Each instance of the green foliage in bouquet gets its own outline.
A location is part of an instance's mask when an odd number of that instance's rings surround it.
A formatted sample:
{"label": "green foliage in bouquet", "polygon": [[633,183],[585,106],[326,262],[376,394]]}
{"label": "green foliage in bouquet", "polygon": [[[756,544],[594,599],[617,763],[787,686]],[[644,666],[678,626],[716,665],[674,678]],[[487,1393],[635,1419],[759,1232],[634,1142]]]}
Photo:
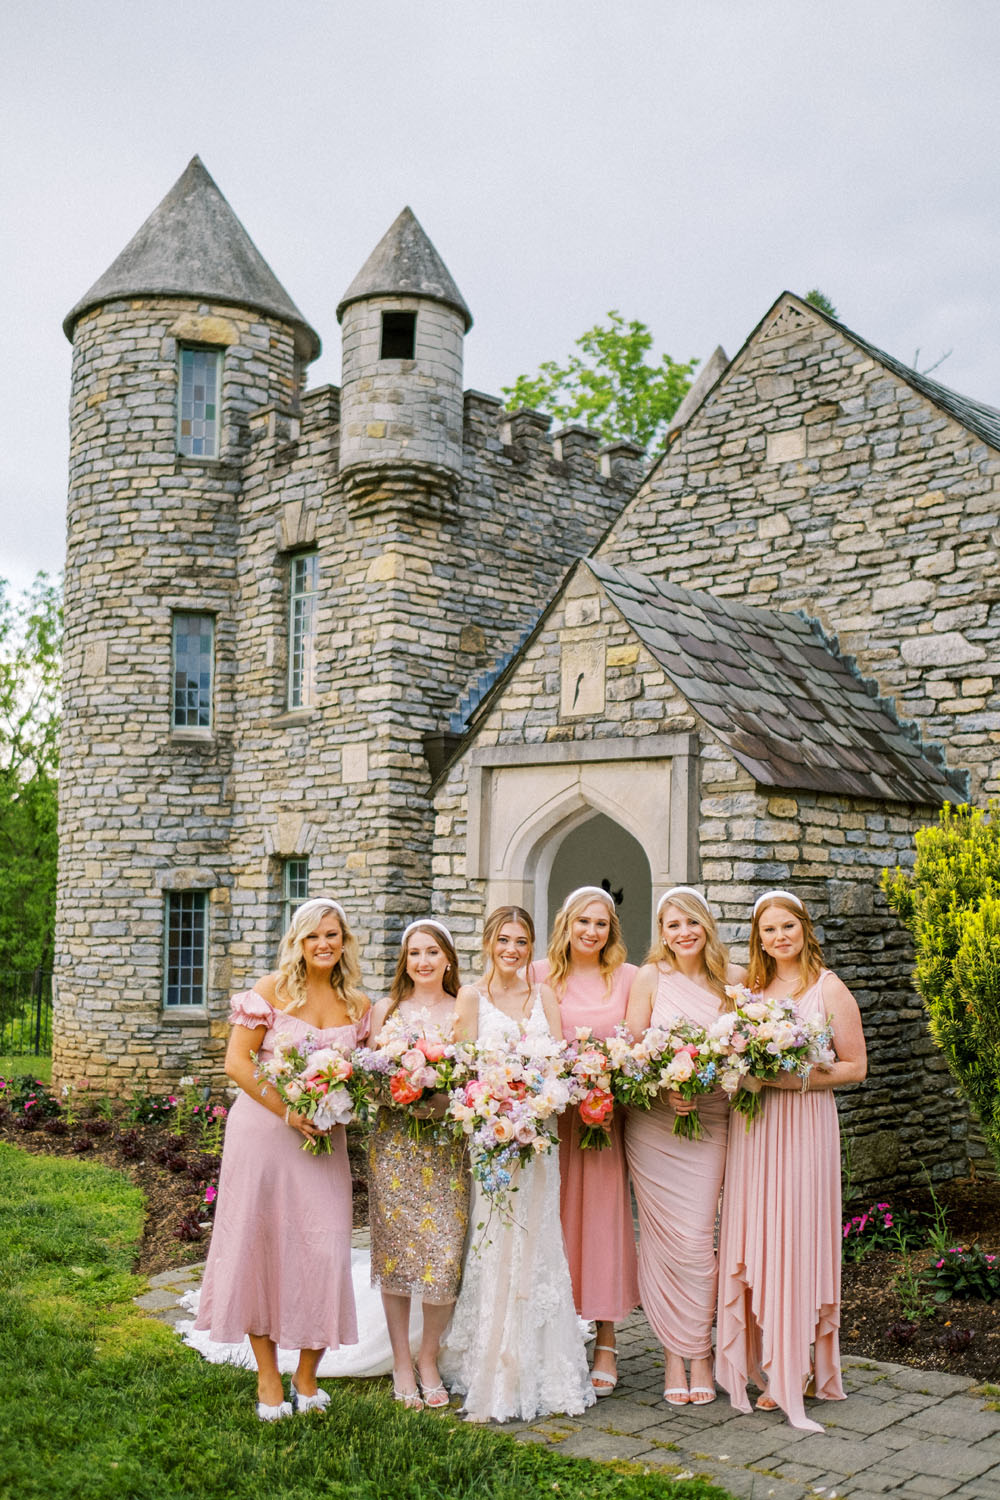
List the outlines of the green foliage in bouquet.
{"label": "green foliage in bouquet", "polygon": [[991,1154],[1000,1168],[1000,818],[1000,804],[992,801],[984,812],[967,804],[943,807],[938,823],[917,831],[914,870],[883,871],[883,884],[889,904],[913,936],[916,952],[914,983],[927,1008],[931,1032],[943,1053],[964,1097],[978,1116]]}

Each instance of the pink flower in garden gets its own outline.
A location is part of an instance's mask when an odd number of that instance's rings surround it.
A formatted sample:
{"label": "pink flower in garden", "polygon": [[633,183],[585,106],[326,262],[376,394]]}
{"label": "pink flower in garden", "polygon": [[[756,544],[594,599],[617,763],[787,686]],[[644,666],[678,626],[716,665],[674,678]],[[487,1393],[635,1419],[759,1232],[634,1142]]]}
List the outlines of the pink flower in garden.
{"label": "pink flower in garden", "polygon": [[212,1204],[216,1199],[218,1190],[215,1185],[210,1184],[206,1187],[204,1200],[206,1204]]}

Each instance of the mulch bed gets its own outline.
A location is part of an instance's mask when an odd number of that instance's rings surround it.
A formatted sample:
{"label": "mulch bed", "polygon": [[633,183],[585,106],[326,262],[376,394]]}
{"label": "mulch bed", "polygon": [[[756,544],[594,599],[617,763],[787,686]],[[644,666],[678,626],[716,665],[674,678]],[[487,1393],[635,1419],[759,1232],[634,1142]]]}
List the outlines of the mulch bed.
{"label": "mulch bed", "polygon": [[[210,1231],[211,1209],[205,1205],[206,1186],[217,1184],[219,1159],[200,1151],[195,1130],[178,1137],[162,1124],[128,1125],[96,1118],[81,1120],[61,1134],[41,1120],[26,1130],[20,1117],[0,1107],[0,1138],[28,1151],[93,1160],[124,1172],[143,1192],[147,1206],[145,1228],[134,1268],[149,1276],[205,1257]],[[1000,1302],[954,1301],[938,1304],[926,1297],[923,1316],[911,1317],[895,1283],[903,1264],[895,1251],[874,1248],[862,1259],[843,1266],[841,1338],[842,1354],[949,1372],[983,1382],[1000,1381]],[[949,1233],[953,1244],[976,1244],[989,1253],[1000,1253],[1000,1181],[943,1184],[937,1197],[947,1210]],[[363,1135],[352,1129],[349,1133],[349,1155],[354,1188],[353,1211],[355,1228],[366,1225],[368,1208]],[[893,1208],[927,1214],[932,1206],[926,1195],[893,1198]],[[934,1259],[930,1250],[913,1251],[912,1268],[920,1271]]]}

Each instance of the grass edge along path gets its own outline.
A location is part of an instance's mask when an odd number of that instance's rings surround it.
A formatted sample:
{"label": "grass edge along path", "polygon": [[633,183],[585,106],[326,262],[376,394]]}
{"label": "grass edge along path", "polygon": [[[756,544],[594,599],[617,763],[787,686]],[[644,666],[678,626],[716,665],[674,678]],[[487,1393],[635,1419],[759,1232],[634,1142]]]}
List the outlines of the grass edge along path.
{"label": "grass edge along path", "polygon": [[0,1496],[36,1500],[258,1500],[262,1493],[280,1500],[520,1500],[546,1495],[549,1500],[726,1500],[725,1492],[697,1479],[672,1482],[669,1470],[570,1458],[440,1414],[406,1412],[390,1400],[387,1382],[329,1382],[334,1399],[328,1414],[264,1426],[254,1417],[252,1376],[230,1367],[207,1365],[161,1323],[135,1309],[131,1300],[146,1284],[129,1270],[144,1218],[142,1196],[124,1175],[93,1163],[37,1156],[0,1143],[0,1455]]}

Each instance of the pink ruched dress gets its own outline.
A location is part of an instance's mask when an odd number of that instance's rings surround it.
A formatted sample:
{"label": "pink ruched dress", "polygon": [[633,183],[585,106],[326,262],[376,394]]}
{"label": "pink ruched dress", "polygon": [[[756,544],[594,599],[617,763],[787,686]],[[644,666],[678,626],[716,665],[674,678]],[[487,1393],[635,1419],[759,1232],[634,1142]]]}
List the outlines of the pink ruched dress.
{"label": "pink ruched dress", "polygon": [[[629,1110],[625,1133],[626,1151],[639,1217],[639,1289],[645,1315],[664,1348],[688,1358],[711,1357],[711,1329],[715,1313],[717,1274],[714,1234],[725,1165],[730,1108],[721,1088],[700,1097],[698,1111],[703,1134],[698,1141],[673,1135],[675,1113],[662,1095],[649,1111]],[[720,998],[674,970],[661,966],[649,1025],[666,1028],[678,1016],[707,1027],[719,1017]]]}
{"label": "pink ruched dress", "polygon": [[[216,1343],[240,1343],[246,1333],[269,1337],[284,1349],[331,1348],[358,1342],[351,1274],[351,1181],[344,1128],[335,1128],[333,1152],[316,1156],[302,1149],[303,1137],[281,1118],[241,1090],[228,1116],[214,1225],[195,1329],[208,1331]],[[268,1029],[258,1050],[262,1059],[270,1058],[279,1035],[299,1042],[312,1034],[321,1045],[352,1049],[367,1023],[317,1030],[293,1014],[281,1013],[251,989],[232,997],[230,1023],[254,1029],[265,1023]]]}
{"label": "pink ruched dress", "polygon": [[[639,1303],[635,1238],[624,1146],[622,1110],[616,1110],[612,1121],[610,1148],[583,1151],[579,1147],[581,1125],[577,1109],[569,1109],[559,1118],[560,1214],[577,1313],[589,1320],[622,1321]],[[589,1027],[594,1038],[606,1039],[623,1020],[636,965],[624,963],[614,973],[610,995],[601,975],[570,974],[559,1000],[564,1038],[572,1040],[578,1027]],[[535,978],[544,983],[549,969],[547,960],[532,967]]]}
{"label": "pink ruched dress", "polygon": [[[841,1238],[841,1170],[838,1119],[832,1089],[804,1093],[767,1088],[761,1115],[747,1133],[739,1116],[732,1118],[720,1241],[720,1279],[717,1342],[717,1378],[738,1411],[750,1412],[746,1388],[749,1377],[767,1388],[794,1428],[816,1432],[824,1429],[805,1415],[802,1393],[811,1368],[810,1347],[814,1347],[815,1389],[820,1399],[844,1400],[839,1351]],[[795,1004],[804,1017],[827,1014],[822,998],[826,970]]]}

